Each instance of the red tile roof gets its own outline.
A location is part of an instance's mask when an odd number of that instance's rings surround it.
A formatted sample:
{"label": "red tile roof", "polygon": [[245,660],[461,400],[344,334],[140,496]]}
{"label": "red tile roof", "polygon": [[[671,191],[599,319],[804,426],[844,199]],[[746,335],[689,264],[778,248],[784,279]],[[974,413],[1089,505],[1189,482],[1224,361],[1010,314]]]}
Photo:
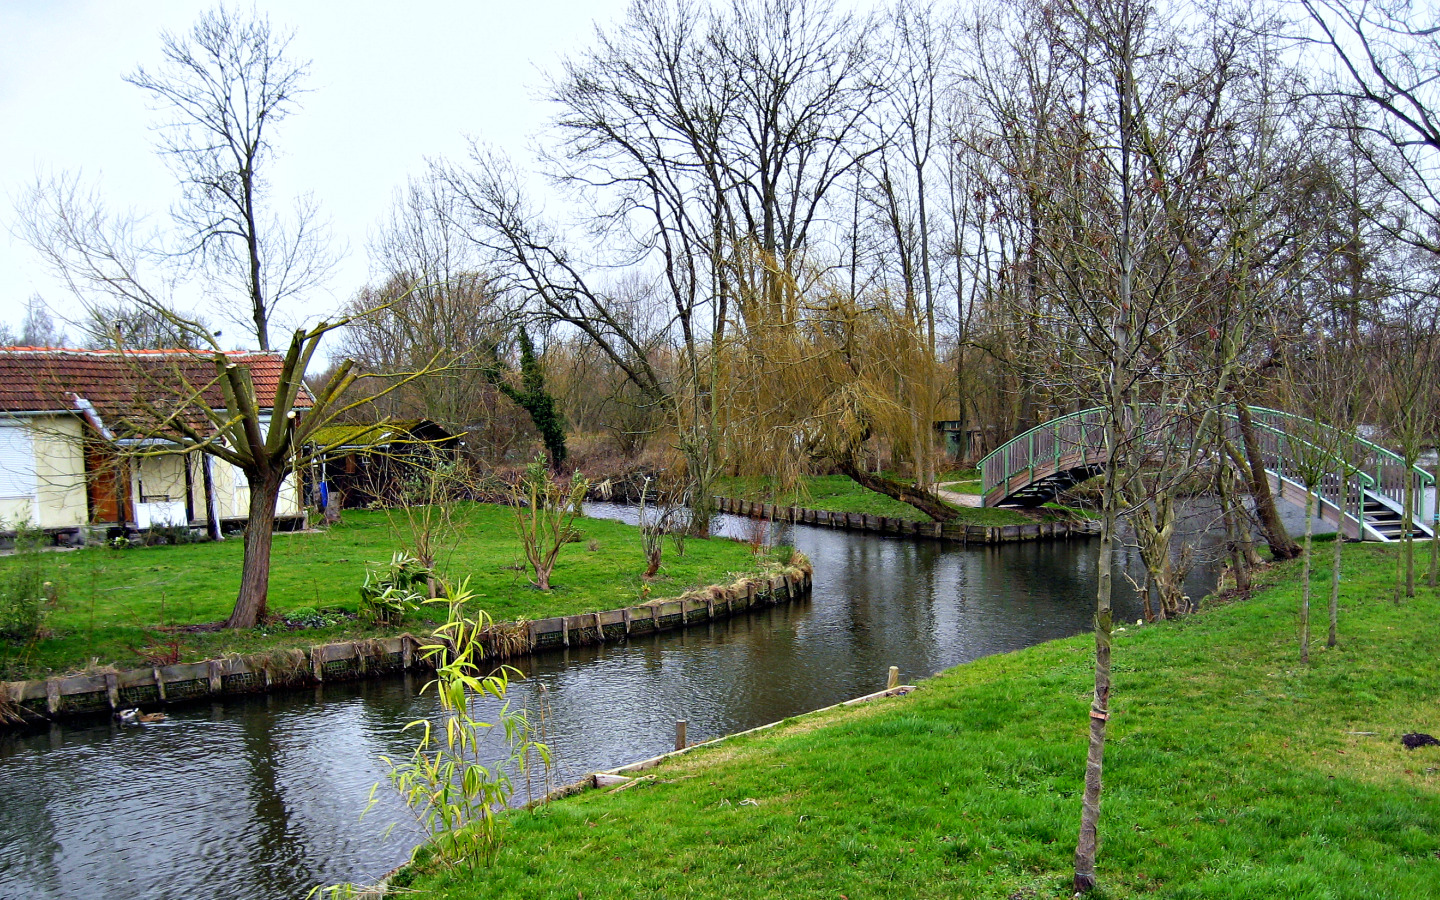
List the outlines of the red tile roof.
{"label": "red tile roof", "polygon": [[[85,350],[21,347],[0,347],[0,413],[75,410],[76,395],[90,401],[108,422],[137,414],[136,398],[164,407],[199,396],[211,408],[224,409],[223,394],[217,383],[212,354],[186,350],[139,350],[135,351]],[[229,362],[249,368],[261,409],[273,408],[284,359],[277,353],[236,352],[224,354]],[[304,408],[314,404],[309,394],[302,389],[295,405]]]}

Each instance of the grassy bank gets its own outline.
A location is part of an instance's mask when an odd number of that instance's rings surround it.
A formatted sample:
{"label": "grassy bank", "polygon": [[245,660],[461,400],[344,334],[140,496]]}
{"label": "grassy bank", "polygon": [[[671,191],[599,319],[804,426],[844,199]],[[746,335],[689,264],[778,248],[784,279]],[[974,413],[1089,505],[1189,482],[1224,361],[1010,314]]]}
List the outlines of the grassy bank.
{"label": "grassy bank", "polygon": [[[323,531],[275,535],[268,607],[277,620],[300,613],[309,628],[282,621],[244,632],[186,630],[186,626],[217,622],[229,614],[238,590],[243,546],[238,538],[218,543],[112,549],[106,547],[0,558],[0,579],[17,566],[37,564],[58,589],[58,599],[46,615],[43,638],[29,645],[0,641],[0,678],[37,677],[81,668],[94,661],[125,667],[179,661],[395,633],[423,626],[432,613],[425,609],[398,628],[372,629],[354,618],[367,565],[388,561],[406,542],[404,524],[379,511],[347,511],[342,523]],[[599,518],[577,520],[580,540],[563,547],[549,593],[530,586],[509,508],[466,503],[441,541],[438,569],[453,580],[468,576],[485,609],[498,621],[572,614],[637,604],[643,596],[666,597],[757,569],[757,561],[745,545],[725,540],[689,540],[681,557],[668,542],[659,575],[646,586],[639,577],[645,568],[637,528]]]}
{"label": "grassy bank", "polygon": [[[620,792],[593,792],[506,818],[498,860],[474,873],[414,870],[414,885],[436,898],[509,897],[789,897],[842,898],[1067,897],[1084,764],[1093,639],[1081,636],[956,667],[907,697],[793,720],[777,729],[701,750],[653,770],[656,778]],[[1349,545],[1339,648],[1315,650],[1308,668],[1298,664],[1298,565],[1277,568],[1258,596],[1173,623],[1118,632],[1099,869],[1102,897],[1419,898],[1440,895],[1440,748],[1403,749],[1398,737],[1411,730],[1439,732],[1440,605],[1433,591],[1398,606],[1388,599],[1394,552],[1371,545]]]}
{"label": "grassy bank", "polygon": [[[803,476],[795,490],[779,491],[775,479],[767,477],[725,477],[718,480],[715,491],[720,496],[788,506],[797,506],[820,510],[884,516],[922,522],[932,521],[930,517],[912,506],[866,488],[844,475]],[[1063,511],[1042,509],[1031,515],[1009,509],[954,507],[959,515],[957,523],[986,526],[1028,524],[1055,515],[1067,515]],[[959,493],[979,493],[978,482],[963,481],[975,470],[942,474],[941,483],[957,485],[952,489]]]}

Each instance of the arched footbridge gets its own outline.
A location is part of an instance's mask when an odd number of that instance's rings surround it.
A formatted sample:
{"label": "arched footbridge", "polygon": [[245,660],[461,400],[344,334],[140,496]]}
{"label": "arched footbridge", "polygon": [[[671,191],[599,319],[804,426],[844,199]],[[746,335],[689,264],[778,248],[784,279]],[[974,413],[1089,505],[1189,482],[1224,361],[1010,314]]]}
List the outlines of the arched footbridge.
{"label": "arched footbridge", "polygon": [[[1349,480],[1330,472],[1316,487],[1317,514],[1352,539],[1387,542],[1401,537],[1404,495],[1408,478],[1415,489],[1414,534],[1425,539],[1435,535],[1437,512],[1432,512],[1428,521],[1421,521],[1422,499],[1435,484],[1434,476],[1418,467],[1406,466],[1403,458],[1388,449],[1352,435],[1343,435],[1310,419],[1275,410],[1250,407],[1256,438],[1273,493],[1301,506],[1307,493],[1300,472],[1327,455],[1337,464],[1323,467],[1340,471],[1336,448],[1342,448],[1358,470]],[[1018,435],[985,457],[980,463],[984,506],[1037,506],[1052,499],[1062,491],[1103,471],[1109,455],[1104,441],[1103,409],[1095,408],[1065,415]],[[1173,426],[1160,407],[1145,408],[1145,431]],[[1240,424],[1234,412],[1226,410],[1218,415],[1235,446],[1241,446]]]}

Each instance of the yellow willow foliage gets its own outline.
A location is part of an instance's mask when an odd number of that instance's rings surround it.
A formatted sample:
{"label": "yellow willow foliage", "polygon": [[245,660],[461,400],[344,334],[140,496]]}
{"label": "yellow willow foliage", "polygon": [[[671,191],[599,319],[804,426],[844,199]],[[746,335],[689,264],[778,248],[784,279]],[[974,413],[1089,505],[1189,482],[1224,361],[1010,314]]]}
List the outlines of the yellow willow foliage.
{"label": "yellow willow foliage", "polygon": [[816,278],[806,284],[763,259],[753,261],[758,270],[736,280],[741,286],[729,338],[720,349],[719,408],[725,411],[724,452],[743,474],[778,474],[782,483],[792,481],[810,459],[854,459],[867,438],[876,438],[915,461],[928,451],[935,414],[940,407],[949,374],[932,351],[914,304],[881,290],[854,297],[830,279]]}

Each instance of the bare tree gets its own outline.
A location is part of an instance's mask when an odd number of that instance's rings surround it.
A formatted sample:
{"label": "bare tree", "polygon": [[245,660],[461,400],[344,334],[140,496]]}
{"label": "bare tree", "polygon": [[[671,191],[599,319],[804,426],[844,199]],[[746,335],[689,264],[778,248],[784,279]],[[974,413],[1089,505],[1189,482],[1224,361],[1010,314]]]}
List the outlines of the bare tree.
{"label": "bare tree", "polygon": [[249,496],[240,587],[234,609],[224,625],[230,628],[251,628],[266,617],[271,546],[278,499],[286,477],[335,449],[311,440],[315,433],[361,401],[346,401],[345,394],[359,376],[348,359],[337,366],[313,396],[307,396],[303,378],[325,335],[346,323],[342,320],[295,331],[279,368],[273,391],[265,405],[242,355],[238,363],[219,348],[218,341],[197,322],[180,322],[189,332],[204,336],[206,350],[162,356],[163,366],[152,366],[151,357],[130,357],[132,371],[147,388],[136,393],[130,419],[138,437],[166,443],[161,449],[140,451],[148,455],[209,454],[238,468],[246,480]]}
{"label": "bare tree", "polygon": [[[228,627],[252,627],[266,612],[271,538],[280,488],[287,474],[332,447],[315,447],[309,437],[356,405],[341,397],[360,376],[348,360],[337,365],[305,410],[304,377],[325,335],[349,320],[298,329],[291,336],[267,414],[247,368],[222,349],[218,336],[197,319],[174,312],[172,279],[184,274],[166,264],[177,259],[202,261],[211,277],[244,293],[258,344],[268,350],[270,321],[276,302],[314,285],[329,264],[310,208],[304,206],[290,230],[262,214],[270,126],[290,113],[304,67],[287,62],[288,38],[274,38],[266,20],[243,20],[222,7],[203,15],[187,37],[164,35],[165,69],[155,74],[140,69],[129,80],[150,92],[174,116],[161,126],[161,147],[186,189],[175,215],[190,237],[180,248],[164,248],[134,216],[110,214],[99,196],[65,174],[36,184],[20,201],[20,232],[79,300],[103,314],[107,303],[139,312],[151,325],[137,330],[116,329],[112,344],[130,364],[138,386],[128,415],[138,436],[164,445],[141,453],[155,455],[206,453],[240,468],[250,490],[241,588]],[[159,367],[148,364],[125,341],[151,335],[156,322],[201,350],[158,355]],[[409,382],[404,375],[388,383],[391,391]]]}
{"label": "bare tree", "polygon": [[[717,412],[712,400],[719,375],[714,352],[724,344],[730,324],[744,319],[733,305],[741,275],[766,271],[746,268],[742,259],[755,249],[788,267],[798,265],[825,226],[828,199],[866,151],[859,137],[874,96],[873,57],[865,20],[812,0],[787,0],[708,7],[686,0],[632,5],[622,26],[597,33],[594,49],[569,59],[549,89],[560,144],[547,160],[550,174],[588,206],[584,217],[598,236],[595,247],[579,247],[539,220],[506,163],[477,148],[467,169],[447,173],[468,208],[475,239],[494,253],[498,271],[546,316],[580,330],[633,382],[647,400],[667,409],[687,468],[694,530],[705,533],[713,510],[712,485],[720,470]],[[604,283],[605,271],[615,265],[637,266],[653,274],[668,307],[669,321],[661,336],[676,364],[663,372],[650,362],[654,336],[634,332],[628,312]]]}
{"label": "bare tree", "polygon": [[[916,324],[921,344],[931,362],[909,378],[938,375],[939,344],[937,294],[943,273],[939,270],[936,233],[941,218],[935,214],[935,190],[947,144],[951,106],[946,104],[954,35],[943,15],[909,0],[902,0],[891,13],[888,30],[894,37],[894,57],[882,82],[888,87],[877,106],[878,134],[883,136],[881,146],[864,164],[881,227],[888,240],[888,251],[881,255],[898,277],[898,289],[906,315]],[[906,443],[912,447],[916,487],[929,491],[935,478],[933,421],[939,397],[939,385],[924,385],[910,411],[912,436]]]}
{"label": "bare tree", "polygon": [[1376,221],[1400,239],[1434,253],[1440,253],[1440,120],[1440,29],[1436,29],[1432,8],[1408,3],[1379,3],[1356,0],[1300,0],[1316,28],[1315,41],[1327,50],[1333,78],[1322,88],[1326,95],[1343,99],[1351,112],[1348,124],[1355,149],[1387,183],[1413,215],[1382,214]]}
{"label": "bare tree", "polygon": [[43,298],[36,293],[27,301],[26,311],[21,323],[18,340],[21,345],[33,347],[60,347],[66,345],[67,337],[63,325],[57,322]]}
{"label": "bare tree", "polygon": [[1370,351],[1379,365],[1374,384],[1378,408],[1386,432],[1398,446],[1406,471],[1402,504],[1402,553],[1398,559],[1395,598],[1415,596],[1414,536],[1420,498],[1413,472],[1424,449],[1435,440],[1437,398],[1433,385],[1440,366],[1440,294],[1432,284],[1435,275],[1420,267],[1419,283],[1394,294],[1377,315]]}
{"label": "bare tree", "polygon": [[1183,479],[1203,461],[1218,408],[1252,341],[1257,309],[1283,292],[1287,267],[1270,257],[1292,242],[1263,219],[1284,197],[1274,184],[1282,97],[1271,83],[1275,52],[1256,37],[1267,29],[1171,4],[1146,0],[1078,0],[1037,10],[1015,5],[979,33],[971,83],[983,86],[988,118],[970,141],[997,161],[983,197],[1009,200],[1008,286],[997,294],[1010,302],[1011,329],[1035,337],[1019,342],[1017,357],[1035,395],[1064,408],[1101,407],[1090,426],[1106,448],[1097,567],[1094,679],[1084,793],[1074,861],[1074,890],[1085,893],[1095,886],[1105,748],[1111,696],[1112,571],[1121,516],[1135,522],[1152,582],[1162,593],[1162,610],[1183,611],[1171,551],[1176,493]]}
{"label": "bare tree", "polygon": [[[230,295],[243,293],[248,310],[236,318],[252,329],[260,350],[270,350],[270,323],[279,304],[316,286],[330,271],[329,241],[313,200],[302,196],[289,217],[277,213],[269,202],[267,174],[274,156],[273,130],[295,110],[309,64],[291,58],[291,35],[273,30],[267,17],[247,17],[222,5],[202,14],[187,34],[161,33],[163,64],[157,69],[138,68],[125,80],[147,92],[163,117],[157,126],[158,147],[184,189],[172,213],[186,240],[176,253],[203,263],[206,273]],[[224,315],[237,315],[234,306],[224,303]]]}
{"label": "bare tree", "polygon": [[393,207],[371,245],[371,256],[380,278],[379,286],[363,288],[345,307],[351,315],[378,308],[378,313],[357,316],[340,336],[340,349],[366,372],[412,371],[436,357],[443,366],[431,375],[411,381],[404,390],[386,394],[382,414],[432,418],[455,432],[483,426],[489,408],[493,406],[495,391],[487,375],[496,368],[496,348],[506,342],[515,311],[493,279],[485,274],[470,242],[455,224],[450,193],[433,175],[413,180],[397,194]]}

